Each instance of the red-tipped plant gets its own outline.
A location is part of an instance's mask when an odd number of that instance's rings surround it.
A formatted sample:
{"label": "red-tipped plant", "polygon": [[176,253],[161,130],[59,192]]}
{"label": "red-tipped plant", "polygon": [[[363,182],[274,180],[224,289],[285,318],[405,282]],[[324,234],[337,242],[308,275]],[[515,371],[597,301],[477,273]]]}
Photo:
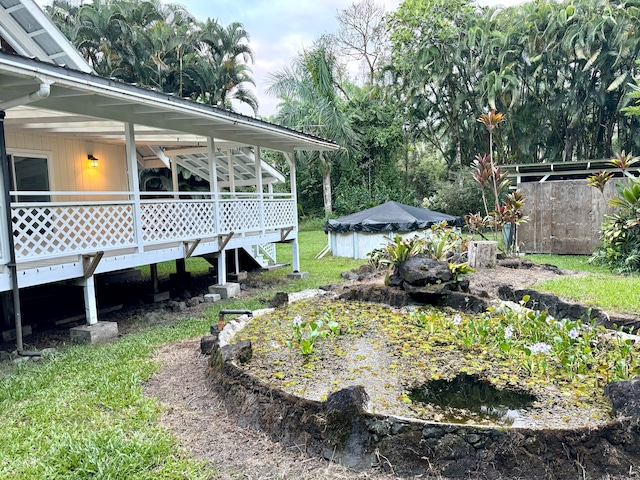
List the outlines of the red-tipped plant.
{"label": "red-tipped plant", "polygon": [[499,205],[499,197],[498,184],[496,180],[495,167],[493,152],[493,131],[497,126],[500,123],[505,120],[503,114],[492,109],[488,114],[482,114],[478,119],[479,122],[484,124],[489,133],[489,147],[490,152],[489,157],[492,172],[494,172],[493,177],[494,179],[493,184],[495,199],[495,203],[496,209]]}

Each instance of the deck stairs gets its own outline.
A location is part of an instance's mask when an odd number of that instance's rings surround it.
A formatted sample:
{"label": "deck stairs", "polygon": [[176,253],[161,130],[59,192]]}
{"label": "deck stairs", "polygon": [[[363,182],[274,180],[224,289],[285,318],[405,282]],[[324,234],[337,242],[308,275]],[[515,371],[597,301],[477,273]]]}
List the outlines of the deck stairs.
{"label": "deck stairs", "polygon": [[[275,244],[261,244],[239,249],[238,253],[239,271],[245,270],[250,271],[256,270],[267,271],[285,267],[290,264],[277,262]],[[235,266],[235,250],[227,250],[227,263],[229,271],[233,270]],[[217,265],[217,258],[211,254],[203,257],[213,265]]]}

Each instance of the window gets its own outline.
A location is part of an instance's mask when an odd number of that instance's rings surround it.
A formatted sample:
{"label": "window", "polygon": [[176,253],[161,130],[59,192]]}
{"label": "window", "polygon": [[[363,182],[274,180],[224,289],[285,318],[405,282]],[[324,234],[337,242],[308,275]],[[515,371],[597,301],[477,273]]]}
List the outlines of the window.
{"label": "window", "polygon": [[[49,182],[48,159],[45,155],[22,155],[15,154],[8,155],[11,168],[11,172],[12,176],[11,181],[13,190],[22,191],[42,191],[49,192],[50,188]],[[18,196],[17,202],[46,202],[50,201],[50,196],[48,195],[28,195]]]}

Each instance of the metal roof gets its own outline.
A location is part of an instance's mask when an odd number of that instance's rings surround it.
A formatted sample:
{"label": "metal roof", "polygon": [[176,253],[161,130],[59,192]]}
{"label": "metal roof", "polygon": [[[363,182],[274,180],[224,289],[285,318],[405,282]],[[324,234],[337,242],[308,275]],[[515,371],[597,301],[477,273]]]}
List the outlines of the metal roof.
{"label": "metal roof", "polygon": [[0,0],[0,36],[19,54],[26,57],[34,58],[88,73],[94,71],[91,67],[73,46],[55,26],[47,16],[33,0]]}
{"label": "metal roof", "polygon": [[[507,172],[510,179],[515,180],[516,184],[524,182],[543,182],[553,180],[576,179],[585,179],[589,176],[601,170],[606,170],[617,176],[622,176],[621,171],[610,164],[610,159],[594,159],[566,162],[544,163],[538,163],[502,165],[503,172]],[[631,167],[628,172],[640,172],[640,167]]]}

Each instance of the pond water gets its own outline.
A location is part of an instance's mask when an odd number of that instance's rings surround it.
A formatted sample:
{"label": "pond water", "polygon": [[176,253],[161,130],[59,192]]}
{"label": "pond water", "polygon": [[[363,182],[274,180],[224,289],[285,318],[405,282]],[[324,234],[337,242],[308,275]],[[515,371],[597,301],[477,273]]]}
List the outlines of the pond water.
{"label": "pond water", "polygon": [[410,390],[409,397],[415,404],[430,404],[440,408],[443,413],[443,421],[451,423],[471,423],[478,420],[489,420],[499,425],[510,426],[520,426],[525,425],[522,416],[523,410],[533,405],[536,400],[536,396],[523,392],[508,390],[501,390],[475,376],[463,373],[451,379],[447,380],[441,379],[428,381],[421,385]]}

